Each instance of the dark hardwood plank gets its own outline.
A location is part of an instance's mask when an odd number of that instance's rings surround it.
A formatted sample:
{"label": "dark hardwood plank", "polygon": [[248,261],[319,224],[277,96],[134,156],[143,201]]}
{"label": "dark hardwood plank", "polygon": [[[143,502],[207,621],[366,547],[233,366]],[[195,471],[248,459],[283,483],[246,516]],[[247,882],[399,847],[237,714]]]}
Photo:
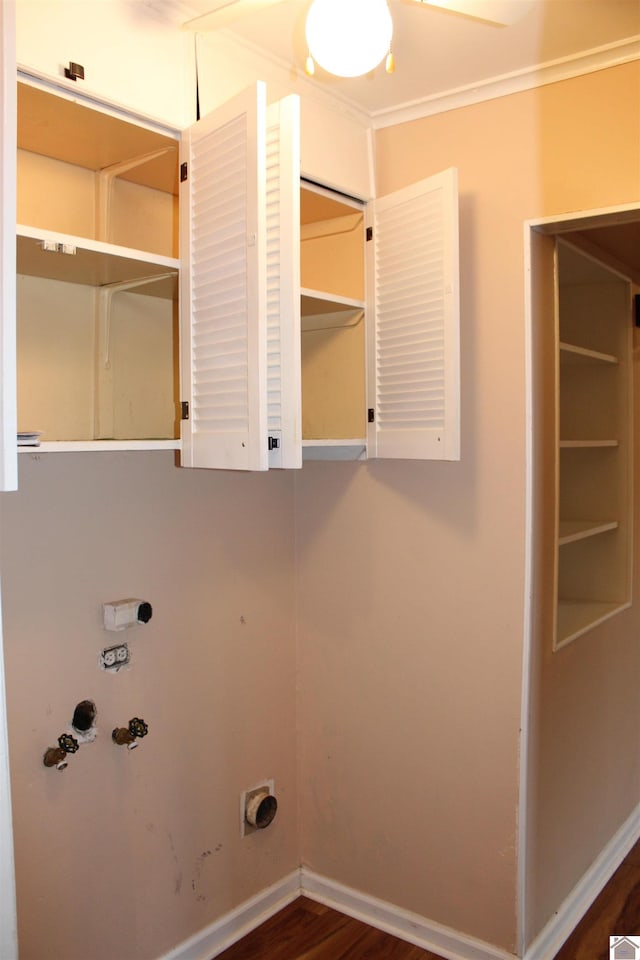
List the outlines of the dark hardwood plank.
{"label": "dark hardwood plank", "polygon": [[322,906],[320,911],[316,909],[317,905],[303,898],[299,898],[269,919],[256,929],[218,956],[218,960],[257,960],[264,957],[270,960],[293,960],[304,955],[306,951],[334,936],[349,921],[348,917]]}
{"label": "dark hardwood plank", "polygon": [[330,908],[301,897],[282,910],[240,941],[217,956],[217,960],[441,960],[433,954],[358,921]]}

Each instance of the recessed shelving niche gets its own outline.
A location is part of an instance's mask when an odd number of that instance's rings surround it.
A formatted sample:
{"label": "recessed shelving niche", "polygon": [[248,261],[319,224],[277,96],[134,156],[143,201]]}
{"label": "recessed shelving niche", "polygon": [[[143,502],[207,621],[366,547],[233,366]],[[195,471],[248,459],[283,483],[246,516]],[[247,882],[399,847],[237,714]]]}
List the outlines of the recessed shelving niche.
{"label": "recessed shelving niche", "polygon": [[557,240],[558,448],[557,465],[558,517],[556,543],[557,597],[554,648],[558,649],[631,603],[631,464],[630,286],[629,281],[571,243]]}

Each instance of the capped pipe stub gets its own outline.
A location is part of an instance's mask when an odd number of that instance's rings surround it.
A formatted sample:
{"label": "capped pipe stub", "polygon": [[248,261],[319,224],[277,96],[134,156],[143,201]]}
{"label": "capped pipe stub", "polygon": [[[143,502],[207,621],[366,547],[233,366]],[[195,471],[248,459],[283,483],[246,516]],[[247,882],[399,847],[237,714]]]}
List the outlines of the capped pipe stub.
{"label": "capped pipe stub", "polygon": [[247,800],[245,814],[246,821],[253,827],[259,829],[263,829],[270,825],[275,817],[277,810],[277,799],[266,790],[251,795]]}

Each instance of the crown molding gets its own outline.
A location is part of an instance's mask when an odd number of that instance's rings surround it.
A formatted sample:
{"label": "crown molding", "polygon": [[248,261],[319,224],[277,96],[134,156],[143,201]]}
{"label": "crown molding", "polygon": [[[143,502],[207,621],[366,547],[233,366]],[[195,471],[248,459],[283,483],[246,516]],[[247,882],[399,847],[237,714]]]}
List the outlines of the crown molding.
{"label": "crown molding", "polygon": [[[346,96],[333,90],[324,89],[298,69],[292,71],[291,64],[224,28],[215,32],[215,42],[222,43],[239,56],[249,59],[255,69],[260,62],[280,75],[282,83],[291,90],[350,117],[360,125],[374,130],[412,121],[566,80],[631,62],[640,59],[640,34],[612,43],[509,73],[488,78],[477,83],[465,85],[392,107],[369,111]],[[197,34],[203,42],[213,34]],[[261,73],[258,65],[256,72]]]}
{"label": "crown molding", "polygon": [[397,107],[372,112],[370,116],[373,128],[377,129],[421,119],[426,117],[573,78],[640,59],[640,34],[617,42],[588,50],[572,56],[561,58],[518,71],[487,79],[479,83],[467,85],[404,104]]}
{"label": "crown molding", "polygon": [[247,65],[247,69],[257,78],[265,79],[265,73],[274,75],[281,86],[289,92],[299,94],[349,118],[364,128],[370,128],[372,124],[372,116],[368,111],[349,98],[333,90],[322,87],[297,67],[292,67],[291,63],[270,52],[248,40],[235,34],[227,28],[222,28],[216,31],[195,31],[200,45],[219,44],[239,58]]}

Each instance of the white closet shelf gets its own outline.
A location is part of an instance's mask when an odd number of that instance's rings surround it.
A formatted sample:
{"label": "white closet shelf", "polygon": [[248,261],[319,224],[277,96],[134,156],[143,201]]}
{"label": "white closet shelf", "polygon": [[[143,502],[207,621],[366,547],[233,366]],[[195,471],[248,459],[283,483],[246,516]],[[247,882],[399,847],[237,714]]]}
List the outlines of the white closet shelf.
{"label": "white closet shelf", "polygon": [[558,604],[557,619],[557,639],[556,648],[560,647],[586,632],[595,626],[630,606],[630,602],[582,601],[572,600],[560,600]]}
{"label": "white closet shelf", "polygon": [[560,342],[559,346],[560,352],[560,358],[562,363],[585,363],[600,362],[606,364],[618,364],[618,358],[614,355],[585,348],[572,344],[564,342]]}
{"label": "white closet shelf", "polygon": [[559,537],[558,542],[560,546],[593,536],[595,536],[618,528],[618,521],[567,520],[560,520],[559,525]]}
{"label": "white closet shelf", "polygon": [[303,452],[303,460],[346,460],[350,461],[366,459],[366,439],[357,439],[329,440],[303,440],[302,444]]}
{"label": "white closet shelf", "polygon": [[303,333],[314,330],[354,326],[364,317],[364,301],[352,298],[335,296],[327,293],[306,288],[301,288],[301,329]]}
{"label": "white closet shelf", "polygon": [[[106,243],[26,226],[17,225],[17,269],[20,274],[99,287],[158,276],[158,281],[140,287],[140,293],[172,300],[176,295],[179,260]],[[44,249],[44,244],[61,244],[70,249],[75,249],[75,253]]]}
{"label": "white closet shelf", "polygon": [[109,452],[133,450],[180,450],[180,439],[164,440],[148,439],[150,440],[94,440],[72,441],[54,441],[42,442],[36,446],[18,446],[18,452],[22,454],[29,454],[68,452]]}

